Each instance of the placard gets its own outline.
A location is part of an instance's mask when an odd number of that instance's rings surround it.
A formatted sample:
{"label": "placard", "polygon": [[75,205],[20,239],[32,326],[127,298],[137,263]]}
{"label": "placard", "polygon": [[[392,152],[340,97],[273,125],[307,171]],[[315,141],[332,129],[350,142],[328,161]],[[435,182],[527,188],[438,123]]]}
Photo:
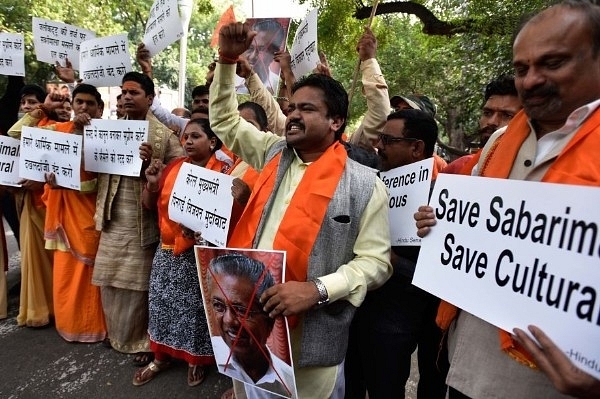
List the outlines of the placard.
{"label": "placard", "polygon": [[0,135],[0,185],[20,187],[18,183],[21,180],[19,176],[20,140],[5,136]]}
{"label": "placard", "polygon": [[24,38],[22,34],[0,32],[0,40],[1,44],[0,51],[0,74],[12,76],[25,76],[24,55]]}
{"label": "placard", "polygon": [[179,170],[169,202],[168,210],[170,219],[183,225],[194,231],[202,232],[202,238],[217,246],[225,246],[229,229],[233,199],[231,192],[233,177],[189,163],[184,163]]}
{"label": "placard", "polygon": [[96,172],[135,177],[139,177],[143,161],[139,155],[139,148],[142,143],[147,141],[149,125],[148,121],[92,119],[89,125],[84,126],[84,160],[85,170]]}
{"label": "placard", "polygon": [[155,55],[183,36],[183,27],[179,13],[177,0],[155,0],[151,8],[149,17],[147,21],[143,41],[145,48],[149,50],[151,56]]}
{"label": "placard", "polygon": [[439,174],[431,200],[431,205],[435,210],[437,223],[423,239],[414,277],[413,284],[502,329],[511,332],[515,326],[526,331],[529,324],[537,325],[564,351],[574,364],[596,378],[600,378],[600,346],[597,341],[600,334],[600,210],[595,206],[600,200],[600,188],[443,174]]}
{"label": "placard", "polygon": [[22,129],[20,142],[21,154],[19,158],[19,176],[26,179],[45,182],[45,173],[54,173],[56,184],[62,187],[80,190],[80,175],[81,159],[82,137],[75,134],[67,134],[50,130],[24,126]]}
{"label": "placard", "polygon": [[93,85],[97,87],[106,87],[121,86],[123,76],[128,72],[132,71],[131,58],[128,49],[128,43],[127,34],[120,34],[114,36],[99,38],[86,41],[81,44],[80,61],[81,69],[80,76],[85,83]]}
{"label": "placard", "polygon": [[415,210],[420,206],[428,202],[433,172],[433,158],[430,158],[384,172],[380,172],[380,178],[388,189],[389,193],[388,205],[389,211],[391,246],[416,246],[420,245],[421,240],[417,235],[413,217]]}
{"label": "placard", "polygon": [[36,17],[32,17],[33,38],[37,61],[53,64],[59,62],[61,66],[66,66],[66,58],[70,60],[74,70],[80,70],[79,59],[80,47],[82,42],[96,37],[95,33],[89,30],[76,26]]}
{"label": "placard", "polygon": [[317,41],[317,23],[318,9],[315,8],[309,12],[304,20],[300,24],[296,32],[290,53],[291,57],[291,67],[295,77],[299,78],[304,75],[311,73],[316,68],[319,61]]}

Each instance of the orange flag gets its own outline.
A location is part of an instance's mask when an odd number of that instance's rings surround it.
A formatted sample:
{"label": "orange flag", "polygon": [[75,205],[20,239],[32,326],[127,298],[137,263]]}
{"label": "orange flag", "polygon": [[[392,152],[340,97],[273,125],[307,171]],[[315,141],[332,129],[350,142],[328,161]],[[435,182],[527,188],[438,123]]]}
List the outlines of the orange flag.
{"label": "orange flag", "polygon": [[231,23],[236,22],[236,20],[234,12],[233,5],[229,5],[231,6],[223,13],[218,22],[213,33],[211,41],[210,46],[214,48],[218,45],[218,41],[220,29],[225,25]]}

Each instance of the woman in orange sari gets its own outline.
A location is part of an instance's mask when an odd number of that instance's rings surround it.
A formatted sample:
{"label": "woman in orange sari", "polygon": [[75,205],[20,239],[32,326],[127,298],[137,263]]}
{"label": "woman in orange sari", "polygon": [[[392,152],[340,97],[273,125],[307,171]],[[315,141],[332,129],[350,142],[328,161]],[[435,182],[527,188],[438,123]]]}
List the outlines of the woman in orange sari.
{"label": "woman in orange sari", "polygon": [[171,358],[181,359],[189,363],[187,385],[196,386],[203,382],[207,365],[215,364],[208,327],[204,312],[193,249],[194,239],[188,234],[184,234],[182,226],[168,218],[168,208],[169,200],[178,173],[184,162],[190,163],[216,171],[226,173],[229,168],[228,164],[216,158],[215,153],[223,144],[211,130],[207,119],[193,119],[187,125],[181,137],[187,156],[173,161],[166,167],[159,161],[149,166],[145,171],[147,182],[142,199],[145,207],[158,209],[159,223],[161,241],[153,261],[149,289],[149,328],[150,346],[156,358],[146,366],[137,370],[132,383],[137,386],[145,384],[154,378],[157,373],[169,366]]}

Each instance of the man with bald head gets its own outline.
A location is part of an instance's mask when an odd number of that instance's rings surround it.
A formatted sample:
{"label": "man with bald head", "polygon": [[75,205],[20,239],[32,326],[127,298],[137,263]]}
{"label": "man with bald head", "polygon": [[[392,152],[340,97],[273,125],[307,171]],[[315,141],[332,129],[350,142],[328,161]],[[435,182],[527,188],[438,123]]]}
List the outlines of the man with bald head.
{"label": "man with bald head", "polygon": [[[546,9],[525,22],[515,36],[513,47],[513,63],[515,74],[515,84],[525,111],[517,113],[506,128],[493,134],[479,156],[479,161],[472,173],[479,176],[593,186],[600,186],[600,179],[595,152],[600,146],[600,8],[587,1],[568,0]],[[449,329],[450,370],[446,381],[454,390],[450,397],[495,398],[561,398],[565,397],[600,398],[600,381],[578,368],[577,359],[569,359],[542,330],[534,326],[528,326],[535,341],[517,328],[513,336],[506,334],[501,351],[498,328],[462,310]],[[415,216],[420,236],[424,236],[435,223],[432,207],[420,207]]]}

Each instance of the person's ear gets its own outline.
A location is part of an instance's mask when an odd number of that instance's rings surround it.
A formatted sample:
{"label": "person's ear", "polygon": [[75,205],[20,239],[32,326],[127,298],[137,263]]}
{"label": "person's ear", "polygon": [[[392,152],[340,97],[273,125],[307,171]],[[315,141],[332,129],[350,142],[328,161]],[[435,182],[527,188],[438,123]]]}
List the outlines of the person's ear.
{"label": "person's ear", "polygon": [[341,128],[345,121],[345,118],[344,118],[340,116],[333,116],[331,117],[330,118],[330,126],[332,130],[334,133],[338,131]]}
{"label": "person's ear", "polygon": [[413,147],[412,153],[414,158],[419,160],[424,158],[425,149],[425,145],[424,141],[420,140],[418,141],[414,141],[412,149]]}

